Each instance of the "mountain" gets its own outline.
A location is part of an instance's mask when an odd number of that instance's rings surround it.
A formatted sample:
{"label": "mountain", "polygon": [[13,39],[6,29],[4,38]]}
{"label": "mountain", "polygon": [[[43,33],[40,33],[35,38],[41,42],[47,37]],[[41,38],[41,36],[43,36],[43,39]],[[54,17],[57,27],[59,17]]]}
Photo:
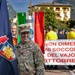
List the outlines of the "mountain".
{"label": "mountain", "polygon": [[75,0],[54,0],[55,2],[60,3],[66,3],[64,4],[68,3],[73,5],[74,7],[75,5]]}
{"label": "mountain", "polygon": [[9,3],[7,0],[8,11],[9,15],[9,18],[14,18],[15,15],[16,17],[16,12],[13,8]]}
{"label": "mountain", "polygon": [[54,0],[55,2],[60,3],[67,3],[67,0]]}

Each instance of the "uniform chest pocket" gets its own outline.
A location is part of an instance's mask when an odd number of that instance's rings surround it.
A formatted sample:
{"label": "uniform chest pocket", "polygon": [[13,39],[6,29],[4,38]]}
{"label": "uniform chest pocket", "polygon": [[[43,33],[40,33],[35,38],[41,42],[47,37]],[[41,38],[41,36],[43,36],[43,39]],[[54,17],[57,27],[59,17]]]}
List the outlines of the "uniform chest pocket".
{"label": "uniform chest pocket", "polygon": [[29,60],[30,55],[30,51],[24,49],[20,51],[19,55],[18,59],[19,57],[20,62],[23,62]]}
{"label": "uniform chest pocket", "polygon": [[26,55],[29,55],[30,56],[32,52],[31,48],[23,48],[21,49],[20,50],[20,54],[28,56]]}

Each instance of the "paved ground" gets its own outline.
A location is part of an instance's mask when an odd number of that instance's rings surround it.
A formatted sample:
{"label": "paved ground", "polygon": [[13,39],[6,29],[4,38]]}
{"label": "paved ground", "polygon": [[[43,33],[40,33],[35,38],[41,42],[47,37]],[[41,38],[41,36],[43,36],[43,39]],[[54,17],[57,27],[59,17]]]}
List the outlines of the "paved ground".
{"label": "paved ground", "polygon": [[68,69],[68,71],[62,70],[63,71],[59,70],[46,70],[45,75],[75,75],[75,73],[73,71],[69,71]]}
{"label": "paved ground", "polygon": [[49,69],[51,70],[47,69],[45,71],[45,75],[75,75],[75,72],[73,70],[69,70],[66,66],[59,66],[57,70],[53,70]]}

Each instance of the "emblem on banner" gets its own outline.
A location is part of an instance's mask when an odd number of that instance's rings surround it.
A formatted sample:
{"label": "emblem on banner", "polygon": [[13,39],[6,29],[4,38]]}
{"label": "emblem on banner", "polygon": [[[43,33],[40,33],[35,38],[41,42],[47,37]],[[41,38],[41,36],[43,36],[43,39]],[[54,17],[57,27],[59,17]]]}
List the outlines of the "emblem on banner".
{"label": "emblem on banner", "polygon": [[[1,49],[0,49],[0,55],[6,59],[8,59],[8,60],[14,60],[15,59],[15,53],[14,53],[13,46],[7,42],[5,39],[4,41],[1,41],[1,44],[3,44]],[[4,37],[2,36],[1,38],[3,38],[2,40],[5,38],[5,36]],[[5,41],[5,42],[4,41]],[[4,42],[4,43],[3,43]]]}
{"label": "emblem on banner", "polygon": [[30,29],[30,40],[32,40],[34,36],[34,34],[33,29]]}

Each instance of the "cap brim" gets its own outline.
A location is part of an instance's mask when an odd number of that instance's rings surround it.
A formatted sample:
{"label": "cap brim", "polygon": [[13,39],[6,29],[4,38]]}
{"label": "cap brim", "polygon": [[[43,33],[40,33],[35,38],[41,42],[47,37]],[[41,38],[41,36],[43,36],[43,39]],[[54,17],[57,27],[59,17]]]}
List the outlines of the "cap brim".
{"label": "cap brim", "polygon": [[20,33],[27,32],[31,32],[28,30],[21,30]]}

